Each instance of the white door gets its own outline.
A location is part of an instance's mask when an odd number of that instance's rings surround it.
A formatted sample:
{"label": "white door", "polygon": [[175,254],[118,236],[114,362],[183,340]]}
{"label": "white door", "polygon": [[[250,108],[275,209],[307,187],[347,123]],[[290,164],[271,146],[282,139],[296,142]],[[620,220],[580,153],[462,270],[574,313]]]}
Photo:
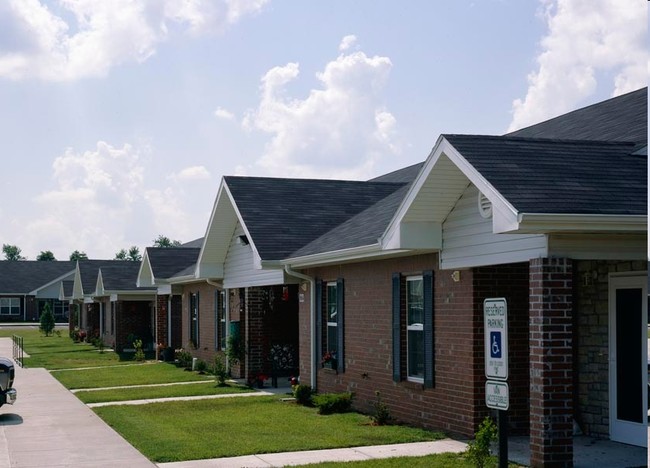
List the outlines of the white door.
{"label": "white door", "polygon": [[640,446],[647,447],[647,306],[648,302],[647,287],[647,273],[642,276],[611,276],[609,286],[609,350],[610,440]]}

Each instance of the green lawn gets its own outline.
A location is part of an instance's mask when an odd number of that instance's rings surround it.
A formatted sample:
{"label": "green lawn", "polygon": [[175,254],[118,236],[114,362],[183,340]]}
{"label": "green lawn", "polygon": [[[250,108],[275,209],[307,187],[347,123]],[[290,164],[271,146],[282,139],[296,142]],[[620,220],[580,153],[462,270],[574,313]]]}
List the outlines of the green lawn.
{"label": "green lawn", "polygon": [[[368,467],[377,468],[402,468],[406,466],[410,468],[474,468],[475,465],[464,457],[463,454],[445,453],[418,457],[399,457],[361,461],[347,462],[327,462],[300,466],[307,468],[364,468]],[[499,465],[496,457],[492,457],[486,466],[490,467]],[[513,468],[520,467],[517,464],[509,463],[509,467]]]}
{"label": "green lawn", "polygon": [[443,438],[444,434],[403,426],[373,426],[367,416],[354,413],[338,414],[326,416],[318,415],[315,409],[281,401],[276,397],[249,397],[162,403],[134,406],[112,406],[95,408],[96,413],[153,462],[164,462],[248,455],[252,454],[425,441]]}
{"label": "green lawn", "polygon": [[83,403],[111,402],[147,399],[177,397],[213,395],[230,394],[252,392],[253,390],[247,387],[238,385],[230,385],[223,387],[218,387],[214,381],[193,384],[147,387],[90,391],[81,391],[74,393]]}
{"label": "green lawn", "polygon": [[99,388],[134,385],[157,384],[165,383],[210,380],[214,381],[214,377],[209,375],[201,375],[195,372],[185,371],[170,363],[160,362],[149,362],[127,366],[110,367],[76,370],[60,370],[51,373],[67,388],[74,389]]}
{"label": "green lawn", "polygon": [[121,361],[119,355],[110,351],[100,353],[98,349],[87,343],[75,343],[69,338],[67,329],[56,329],[61,333],[46,337],[36,328],[17,327],[0,329],[0,337],[10,337],[15,334],[24,338],[24,351],[31,356],[24,359],[24,366],[29,367],[44,367],[48,369],[60,369],[97,366],[128,364],[128,361]]}

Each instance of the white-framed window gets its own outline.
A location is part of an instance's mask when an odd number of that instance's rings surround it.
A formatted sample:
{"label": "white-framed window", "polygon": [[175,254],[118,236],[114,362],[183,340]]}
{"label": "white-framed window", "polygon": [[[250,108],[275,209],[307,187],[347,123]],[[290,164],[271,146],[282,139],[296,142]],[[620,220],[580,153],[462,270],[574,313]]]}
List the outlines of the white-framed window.
{"label": "white-framed window", "polygon": [[406,297],[407,341],[407,379],[416,382],[424,382],[424,376],[424,299],[423,280],[422,276],[411,276],[406,278]]}
{"label": "white-framed window", "polygon": [[21,310],[20,303],[20,298],[0,298],[0,315],[20,315]]}

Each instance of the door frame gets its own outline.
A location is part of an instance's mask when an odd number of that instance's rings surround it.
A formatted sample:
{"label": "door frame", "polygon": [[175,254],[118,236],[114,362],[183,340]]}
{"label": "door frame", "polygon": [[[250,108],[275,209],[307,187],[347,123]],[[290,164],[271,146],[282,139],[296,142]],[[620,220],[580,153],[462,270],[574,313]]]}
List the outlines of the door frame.
{"label": "door frame", "polygon": [[642,297],[642,317],[641,336],[637,337],[642,340],[642,353],[641,366],[638,371],[642,373],[642,391],[644,408],[647,408],[646,404],[648,396],[647,381],[647,346],[648,294],[648,279],[647,272],[631,272],[624,274],[610,274],[608,287],[609,343],[608,349],[609,359],[609,420],[610,440],[640,446],[647,447],[648,443],[647,435],[648,423],[647,411],[643,411],[643,418],[641,423],[618,420],[616,403],[617,399],[616,332],[616,291],[620,289],[641,289]]}

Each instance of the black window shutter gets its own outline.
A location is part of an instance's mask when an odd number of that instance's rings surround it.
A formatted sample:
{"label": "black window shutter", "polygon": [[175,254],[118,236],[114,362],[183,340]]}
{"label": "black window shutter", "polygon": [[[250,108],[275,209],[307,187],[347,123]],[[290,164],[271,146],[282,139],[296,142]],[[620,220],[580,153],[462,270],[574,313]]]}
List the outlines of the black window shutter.
{"label": "black window shutter", "polygon": [[433,271],[424,271],[423,273],[424,325],[424,353],[425,357],[424,378],[424,384],[425,388],[433,388],[435,383],[434,376],[434,330],[433,299]]}
{"label": "black window shutter", "polygon": [[196,341],[195,345],[198,350],[200,343],[200,328],[199,324],[200,316],[200,293],[201,292],[197,291],[196,296]]}
{"label": "black window shutter", "polygon": [[399,273],[394,273],[392,276],[392,328],[393,350],[393,381],[397,382],[401,381],[401,305],[400,301],[401,293],[400,289],[401,285],[401,277]]}
{"label": "black window shutter", "polygon": [[315,338],[315,342],[312,344],[315,348],[316,359],[320,361],[322,354],[322,323],[323,319],[322,300],[322,292],[323,286],[321,281],[317,277],[314,282],[315,292],[314,290],[315,300]]}
{"label": "black window shutter", "polygon": [[336,282],[337,286],[337,343],[338,347],[337,358],[337,368],[338,372],[345,372],[345,364],[344,353],[345,349],[344,334],[344,282],[343,278],[338,278]]}

